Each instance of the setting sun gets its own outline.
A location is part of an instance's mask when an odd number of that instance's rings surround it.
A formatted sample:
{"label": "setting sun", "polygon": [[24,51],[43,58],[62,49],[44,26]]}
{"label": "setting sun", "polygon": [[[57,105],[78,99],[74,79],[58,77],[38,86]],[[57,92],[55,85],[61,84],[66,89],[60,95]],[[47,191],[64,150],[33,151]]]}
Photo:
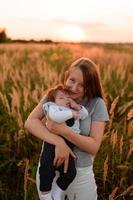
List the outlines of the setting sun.
{"label": "setting sun", "polygon": [[48,40],[46,39],[59,42],[61,41],[72,42],[133,42],[133,16],[132,12],[133,8],[133,0],[115,0],[109,1],[105,0],[99,1],[80,0],[76,1],[69,0],[65,1],[61,0],[48,0],[23,0],[21,1],[15,0],[10,1],[8,0],[1,1],[0,8],[0,28],[6,29],[8,37],[13,39],[40,40]]}
{"label": "setting sun", "polygon": [[79,42],[84,40],[85,39],[85,35],[83,31],[80,27],[72,25],[65,25],[60,31],[60,36],[63,40],[68,41]]}

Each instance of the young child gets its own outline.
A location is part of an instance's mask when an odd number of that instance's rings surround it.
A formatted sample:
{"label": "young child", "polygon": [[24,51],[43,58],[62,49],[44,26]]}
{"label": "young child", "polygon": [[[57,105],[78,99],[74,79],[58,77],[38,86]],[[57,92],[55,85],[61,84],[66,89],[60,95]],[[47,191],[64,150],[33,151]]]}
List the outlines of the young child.
{"label": "young child", "polygon": [[[55,146],[46,142],[45,141],[41,155],[40,162],[39,175],[40,173],[40,183],[41,199],[44,200],[59,200],[61,199],[61,195],[64,190],[66,190],[70,183],[72,182],[76,175],[76,170],[75,166],[74,159],[71,155],[69,158],[69,164],[68,168],[67,173],[64,173],[64,168],[63,164],[59,167],[57,167],[53,166],[53,163],[55,155]],[[46,103],[44,103],[42,107],[45,114],[49,116],[52,120],[58,123],[61,123],[66,122],[67,125],[75,131],[75,133],[80,133],[79,125],[80,126],[79,120],[81,120],[85,119],[88,115],[88,111],[82,106],[76,103],[76,102],[69,98],[69,95],[62,85],[59,85],[49,90],[48,91],[45,97],[46,101]],[[56,182],[55,190],[51,192],[52,184],[53,180],[55,176],[55,171],[58,170],[60,174]],[[71,149],[72,149],[74,145],[65,139],[66,142]]]}

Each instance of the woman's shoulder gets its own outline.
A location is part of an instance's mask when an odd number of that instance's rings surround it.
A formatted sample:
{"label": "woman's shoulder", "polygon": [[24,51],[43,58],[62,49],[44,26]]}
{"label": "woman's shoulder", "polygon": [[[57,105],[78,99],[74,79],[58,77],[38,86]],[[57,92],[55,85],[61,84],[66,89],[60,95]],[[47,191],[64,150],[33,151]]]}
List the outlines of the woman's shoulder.
{"label": "woman's shoulder", "polygon": [[92,111],[90,110],[94,110],[95,106],[101,101],[102,101],[102,98],[98,97],[96,97],[94,98],[89,101],[87,99],[85,107],[88,108],[86,109]]}
{"label": "woman's shoulder", "polygon": [[106,106],[104,99],[101,98],[101,97],[97,97],[93,99],[92,102],[94,102],[94,105],[97,106]]}
{"label": "woman's shoulder", "polygon": [[92,99],[90,103],[88,105],[88,111],[89,109],[91,116],[92,114],[92,119],[93,121],[97,120],[108,121],[109,119],[109,117],[107,107],[105,102],[101,97],[97,97],[93,99]]}
{"label": "woman's shoulder", "polygon": [[99,106],[104,106],[102,105],[106,106],[105,101],[100,97],[96,97],[91,100],[90,101],[89,103],[88,101],[87,107],[91,107],[90,106],[92,107]]}

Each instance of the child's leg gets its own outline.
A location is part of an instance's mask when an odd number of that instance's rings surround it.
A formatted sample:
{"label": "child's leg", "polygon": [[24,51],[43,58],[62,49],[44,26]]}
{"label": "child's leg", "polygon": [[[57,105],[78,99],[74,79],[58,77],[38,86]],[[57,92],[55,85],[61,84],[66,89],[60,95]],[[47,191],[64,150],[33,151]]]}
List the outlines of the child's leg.
{"label": "child's leg", "polygon": [[41,194],[41,200],[53,200],[52,195],[51,197],[51,192],[45,194]]}
{"label": "child's leg", "polygon": [[62,190],[66,190],[69,185],[74,179],[76,175],[76,171],[74,158],[71,156],[69,158],[69,162],[68,169],[67,173],[64,173],[64,166],[63,164],[60,168],[59,166],[60,175],[58,179],[57,180],[57,184]]}
{"label": "child's leg", "polygon": [[40,161],[39,173],[40,175],[40,186],[41,196],[42,200],[46,199],[51,200],[51,193],[50,193],[52,185],[53,179],[55,175],[55,169],[53,165],[53,161],[55,154],[55,149],[54,145],[50,145],[52,144],[45,143],[44,146],[41,156]]}
{"label": "child's leg", "polygon": [[58,169],[60,173],[59,177],[58,178],[54,187],[54,190],[52,190],[52,195],[55,199],[60,200],[64,190],[66,190],[69,185],[74,179],[76,175],[76,171],[74,159],[70,156],[69,159],[69,164],[67,173],[64,173],[64,165],[61,165]]}
{"label": "child's leg", "polygon": [[51,194],[54,200],[61,200],[62,198],[62,196],[64,192],[57,184],[55,181],[51,191]]}

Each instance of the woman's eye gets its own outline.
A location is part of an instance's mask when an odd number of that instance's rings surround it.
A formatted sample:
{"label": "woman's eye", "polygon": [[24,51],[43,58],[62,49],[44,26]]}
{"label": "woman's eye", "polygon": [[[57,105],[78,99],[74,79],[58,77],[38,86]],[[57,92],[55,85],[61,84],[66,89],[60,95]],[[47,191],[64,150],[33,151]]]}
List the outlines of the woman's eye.
{"label": "woman's eye", "polygon": [[70,81],[73,82],[74,82],[74,79],[71,78]]}

